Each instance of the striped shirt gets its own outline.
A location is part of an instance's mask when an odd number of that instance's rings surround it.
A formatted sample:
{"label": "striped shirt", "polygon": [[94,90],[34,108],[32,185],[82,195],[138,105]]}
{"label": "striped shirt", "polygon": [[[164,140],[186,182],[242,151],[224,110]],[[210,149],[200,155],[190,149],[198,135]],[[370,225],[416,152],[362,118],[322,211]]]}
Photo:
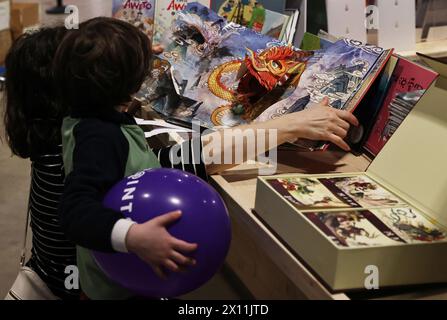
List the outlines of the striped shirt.
{"label": "striped shirt", "polygon": [[30,198],[30,223],[33,235],[32,242],[31,257],[27,264],[30,267],[40,276],[54,294],[62,299],[79,299],[79,290],[69,290],[65,288],[65,270],[67,266],[76,265],[76,250],[75,245],[67,240],[59,225],[58,207],[61,196],[63,192],[64,183],[64,179],[62,155],[62,147],[60,144],[52,154],[41,155],[32,158],[32,172]]}

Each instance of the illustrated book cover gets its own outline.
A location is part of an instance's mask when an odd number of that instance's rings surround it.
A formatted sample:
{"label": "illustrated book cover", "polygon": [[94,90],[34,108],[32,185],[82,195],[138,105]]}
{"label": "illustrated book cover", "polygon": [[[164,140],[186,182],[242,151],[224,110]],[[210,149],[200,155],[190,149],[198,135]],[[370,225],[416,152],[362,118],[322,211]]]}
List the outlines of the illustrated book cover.
{"label": "illustrated book cover", "polygon": [[424,92],[433,82],[438,77],[437,73],[429,69],[403,58],[399,58],[391,78],[391,84],[390,84],[371,132],[365,144],[365,149],[375,156],[376,156],[387,142],[420,98]]}
{"label": "illustrated book cover", "polygon": [[274,38],[256,32],[240,25],[228,22],[206,7],[198,3],[189,3],[184,10],[178,14],[171,27],[167,42],[163,44],[166,50],[160,57],[171,64],[171,73],[178,95],[202,103],[194,112],[193,118],[206,127],[224,126],[229,127],[253,121],[265,121],[287,113],[303,110],[311,102],[319,102],[325,95],[329,96],[332,107],[353,110],[361,98],[353,99],[357,94],[364,96],[363,87],[375,78],[377,70],[381,68],[389,54],[380,48],[364,45],[356,41],[345,39],[339,40],[325,50],[311,51],[302,51],[287,45]]}
{"label": "illustrated book cover", "polygon": [[153,42],[155,46],[166,42],[169,36],[169,31],[171,27],[172,23],[176,18],[177,13],[185,9],[188,3],[193,2],[197,2],[209,8],[212,0],[156,0],[155,3],[154,30]]}
{"label": "illustrated book cover", "polygon": [[153,36],[154,24],[155,0],[113,0],[112,13],[112,17],[128,22],[137,27],[147,35],[151,40]]}

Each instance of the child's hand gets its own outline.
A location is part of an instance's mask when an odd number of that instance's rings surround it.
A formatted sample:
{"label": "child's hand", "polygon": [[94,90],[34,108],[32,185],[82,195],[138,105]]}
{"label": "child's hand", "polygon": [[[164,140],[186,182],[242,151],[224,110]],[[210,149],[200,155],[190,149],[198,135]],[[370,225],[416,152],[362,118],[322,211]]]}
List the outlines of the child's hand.
{"label": "child's hand", "polygon": [[166,276],[164,275],[163,268],[176,272],[181,271],[183,267],[195,265],[196,261],[193,259],[185,256],[181,253],[188,253],[197,250],[197,244],[192,244],[175,238],[170,235],[165,227],[177,220],[181,217],[181,211],[175,211],[157,217],[142,224],[134,224],[129,230],[126,237],[126,245],[129,251],[137,254],[140,258],[151,266],[156,274],[162,278]]}
{"label": "child's hand", "polygon": [[156,45],[152,47],[152,50],[153,54],[159,54],[163,53],[164,49],[164,47],[160,45]]}

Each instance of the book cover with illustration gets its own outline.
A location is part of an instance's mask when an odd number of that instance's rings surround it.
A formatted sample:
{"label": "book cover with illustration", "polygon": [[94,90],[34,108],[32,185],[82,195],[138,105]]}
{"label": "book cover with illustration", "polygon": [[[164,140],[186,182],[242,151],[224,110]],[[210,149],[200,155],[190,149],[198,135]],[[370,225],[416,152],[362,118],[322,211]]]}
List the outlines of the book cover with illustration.
{"label": "book cover with illustration", "polygon": [[[257,117],[254,121],[267,121],[279,117],[284,114],[303,110],[315,103],[319,103],[325,97],[329,97],[329,105],[334,108],[351,112],[355,111],[375,82],[392,55],[392,50],[384,50],[378,47],[368,45],[364,45],[360,42],[348,39],[340,39],[320,52],[321,58],[315,63],[309,64],[303,73],[295,91],[286,98],[270,106]],[[301,140],[296,144],[311,150],[325,150],[330,145],[324,141],[318,142]]]}
{"label": "book cover with illustration", "polygon": [[302,211],[311,210],[322,208],[330,209],[339,208],[371,208],[392,207],[405,205],[404,201],[381,186],[366,175],[360,175],[358,176],[334,177],[329,178],[321,177],[284,177],[266,180],[268,184],[297,209]]}
{"label": "book cover with illustration", "polygon": [[443,242],[447,241],[447,231],[440,226],[430,221],[423,215],[415,209],[408,207],[401,207],[397,208],[377,209],[356,211],[308,212],[302,213],[337,246],[348,247],[383,246],[401,244]]}
{"label": "book cover with illustration", "polygon": [[217,14],[229,21],[249,28],[260,33],[270,36],[274,38],[281,39],[285,32],[291,18],[291,16],[289,15],[266,9],[262,2],[253,0],[244,2],[237,0],[228,0],[223,2],[218,11]]}
{"label": "book cover with illustration", "polygon": [[356,41],[345,39],[338,41],[324,51],[301,51],[285,44],[276,39],[261,34],[237,24],[230,23],[206,7],[198,3],[189,3],[183,11],[177,14],[168,36],[169,41],[163,44],[166,49],[161,58],[169,61],[172,67],[171,72],[179,95],[203,103],[195,112],[194,119],[199,120],[203,126],[209,127],[220,126],[229,127],[253,121],[265,121],[287,113],[303,110],[311,102],[319,102],[325,95],[330,97],[332,107],[343,109],[347,103],[350,107],[352,98],[363,86],[364,82],[377,67],[377,61],[382,57],[383,49],[372,46],[366,46]]}
{"label": "book cover with illustration", "polygon": [[147,35],[152,40],[153,35],[155,4],[155,0],[113,0],[112,13],[112,17],[128,22],[137,27]]}
{"label": "book cover with illustration", "polygon": [[[266,59],[263,63],[270,63],[273,74],[264,83],[263,92],[275,87],[291,75],[296,80],[304,68],[306,62],[312,53],[303,52],[283,44],[278,40],[256,32],[250,29],[227,21],[206,7],[198,3],[189,3],[184,11],[178,13],[168,36],[169,42],[163,43],[165,50],[160,58],[168,60],[172,67],[171,74],[179,95],[203,103],[201,107],[196,110],[194,118],[200,121],[206,127],[223,126],[231,126],[251,121],[244,110],[246,99],[255,99],[251,96],[256,91],[244,92],[240,89],[252,90],[251,86],[239,88],[239,79],[244,78],[249,85],[249,77],[244,77],[250,70],[239,74],[242,65],[247,61]],[[252,67],[253,73],[257,74]]]}
{"label": "book cover with illustration", "polygon": [[169,32],[171,28],[173,22],[176,18],[177,13],[185,9],[188,3],[197,2],[209,8],[212,0],[156,0],[155,5],[154,32],[153,43],[156,45],[165,43],[168,41],[170,34]]}
{"label": "book cover with illustration", "polygon": [[[376,156],[391,137],[392,135],[412,108],[419,100],[422,95],[439,75],[436,72],[405,59],[399,58],[393,73],[390,85],[382,106],[378,114],[376,121],[366,142],[365,147],[372,155]],[[392,115],[397,112],[392,110],[403,110],[398,119]],[[400,104],[400,107],[392,107]]]}
{"label": "book cover with illustration", "polygon": [[[312,176],[295,175],[275,177],[268,177],[264,180],[282,199],[290,204],[304,216],[308,219],[337,246],[348,247],[380,246],[417,243],[426,243],[442,241],[447,241],[447,230],[438,223],[421,212],[415,209],[408,203],[365,174],[337,176]],[[277,197],[270,201],[278,201]]]}

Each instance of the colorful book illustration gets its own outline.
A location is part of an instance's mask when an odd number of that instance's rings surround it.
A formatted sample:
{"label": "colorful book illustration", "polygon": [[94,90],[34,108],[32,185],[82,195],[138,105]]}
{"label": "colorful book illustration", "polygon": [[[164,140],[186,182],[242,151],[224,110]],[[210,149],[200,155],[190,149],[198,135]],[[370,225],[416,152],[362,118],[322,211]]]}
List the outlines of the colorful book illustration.
{"label": "colorful book illustration", "polygon": [[253,28],[252,29],[270,37],[282,40],[288,26],[288,23],[291,17],[290,16],[273,11],[269,10],[266,10],[265,19],[262,25],[262,28],[257,29]]}
{"label": "colorful book illustration", "polygon": [[377,47],[365,45],[357,41],[346,39],[342,39],[337,41],[323,52],[320,59],[316,62],[308,65],[302,75],[299,83],[293,94],[279,104],[269,107],[257,120],[264,121],[274,118],[281,114],[305,109],[307,103],[302,104],[301,101],[306,100],[316,103],[320,102],[325,96],[329,97],[331,107],[339,109],[345,109],[346,104],[361,87],[365,78],[370,74],[370,72],[376,65],[377,60],[382,56],[383,50]]}
{"label": "colorful book illustration", "polygon": [[302,213],[337,246],[347,247],[382,246],[410,243],[430,243],[434,242],[447,241],[447,231],[429,220],[416,210],[408,207],[401,208],[373,209],[372,210],[352,211],[308,212]]}
{"label": "colorful book illustration", "polygon": [[366,208],[378,207],[397,206],[401,206],[406,204],[401,199],[390,192],[368,177],[363,175],[361,176],[354,176],[330,178],[319,178],[319,181],[329,189],[340,197],[346,197],[352,200],[361,207]]}
{"label": "colorful book illustration", "polygon": [[344,208],[359,207],[359,205],[350,200],[349,197],[341,197],[329,189],[316,178],[284,177],[285,178],[271,179],[266,181],[290,203],[298,210],[309,210],[319,208]]}
{"label": "colorful book illustration", "polygon": [[169,61],[172,67],[171,72],[179,95],[203,103],[201,107],[197,110],[194,117],[207,127],[222,126],[232,126],[253,120],[245,113],[244,104],[248,99],[253,100],[259,96],[252,97],[253,92],[239,92],[238,90],[249,90],[251,86],[239,87],[239,78],[245,78],[244,83],[249,85],[248,71],[238,77],[243,62],[247,61],[254,62],[253,72],[260,61],[265,64],[271,63],[271,71],[267,69],[270,76],[266,81],[264,87],[273,88],[292,74],[295,81],[302,71],[308,58],[312,53],[306,53],[284,45],[278,40],[233,23],[228,22],[201,4],[195,3],[189,3],[185,10],[179,13],[171,29],[168,42],[163,44],[166,49],[161,58]]}
{"label": "colorful book illustration", "polygon": [[[221,5],[217,13],[221,17],[225,18],[228,22],[232,22],[246,27],[258,32],[281,40],[285,40],[283,37],[287,31],[289,36],[292,32],[292,25],[295,19],[294,14],[284,14],[264,8],[262,1],[252,0],[226,0]],[[296,21],[293,29],[294,31],[296,28]]]}
{"label": "colorful book illustration", "polygon": [[[417,102],[426,89],[431,85],[438,75],[438,73],[400,57],[392,76],[392,80],[375,123],[365,144],[365,148],[374,156],[378,154],[408,113]],[[393,108],[393,114],[390,112]],[[398,117],[394,116],[398,113]],[[405,94],[412,93],[409,95]]]}
{"label": "colorful book illustration", "polygon": [[447,241],[447,231],[436,222],[430,219],[365,174],[358,175],[339,176],[333,177],[296,175],[266,178],[266,183],[272,187],[281,197],[306,217],[336,245],[346,247],[381,246],[411,243],[422,243],[442,241]]}
{"label": "colorful book illustration", "polygon": [[261,2],[252,0],[227,0],[222,3],[217,13],[220,16],[226,19],[227,21],[252,28],[260,32],[264,23],[266,14],[266,10]]}
{"label": "colorful book illustration", "polygon": [[347,211],[325,212],[308,212],[303,214],[337,246],[347,247],[380,246],[391,245],[398,243],[405,243],[405,241],[399,237],[397,233],[387,226],[370,211]]}
{"label": "colorful book illustration", "polygon": [[370,178],[365,175],[353,176],[330,178],[290,177],[266,180],[270,185],[297,209],[302,211],[320,208],[332,209],[335,208],[367,208],[390,207],[401,206],[406,204],[401,199],[382,187]]}
{"label": "colorful book illustration", "polygon": [[[359,104],[371,88],[392,54],[392,50],[384,50],[375,46],[364,45],[357,41],[342,38],[331,45],[324,44],[327,48],[318,52],[315,56],[322,55],[316,63],[309,63],[302,75],[299,83],[294,92],[284,99],[266,109],[255,121],[265,121],[273,119],[287,113],[301,111],[315,103],[319,103],[324,97],[328,97],[330,106],[342,110],[354,112]],[[298,145],[314,150],[325,150],[329,145],[324,142],[299,141]]]}
{"label": "colorful book illustration", "polygon": [[209,8],[212,0],[156,0],[155,4],[154,31],[153,43],[156,45],[168,42],[169,32],[173,22],[176,18],[177,13],[185,9],[188,3],[193,2],[197,2]]}
{"label": "colorful book illustration", "polygon": [[112,13],[112,17],[128,22],[137,27],[147,35],[151,40],[153,36],[154,16],[155,0],[113,0]]}
{"label": "colorful book illustration", "polygon": [[253,121],[265,121],[287,113],[303,110],[311,102],[318,102],[325,96],[329,96],[332,106],[342,109],[348,105],[350,109],[356,106],[351,100],[364,85],[365,80],[372,81],[378,68],[377,62],[384,57],[382,48],[363,45],[356,41],[345,39],[339,40],[324,51],[300,51],[277,40],[244,27],[227,21],[199,3],[189,3],[183,12],[178,13],[167,37],[168,41],[163,44],[166,49],[161,58],[169,61],[173,80],[180,96],[202,103],[194,112],[193,118],[200,121],[203,126],[209,127],[220,126],[229,127]]}
{"label": "colorful book illustration", "polygon": [[407,243],[419,243],[426,242],[447,241],[447,231],[429,219],[417,210],[409,207],[404,207],[400,208],[392,208],[372,210],[373,213],[390,228],[402,239]]}

